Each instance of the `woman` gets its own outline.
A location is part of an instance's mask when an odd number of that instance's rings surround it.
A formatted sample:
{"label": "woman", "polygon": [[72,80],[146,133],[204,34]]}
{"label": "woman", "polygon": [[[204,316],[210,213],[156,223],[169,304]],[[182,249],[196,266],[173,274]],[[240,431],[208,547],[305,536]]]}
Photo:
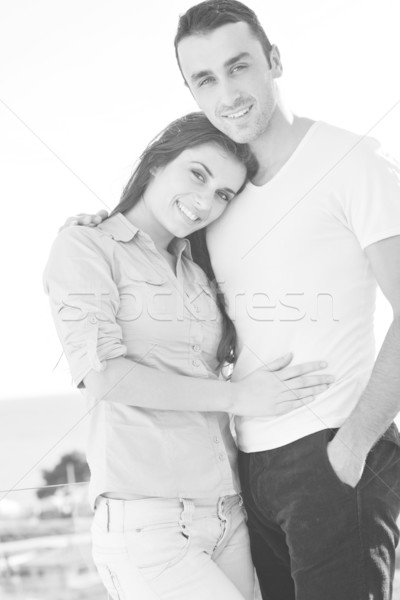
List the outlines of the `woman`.
{"label": "woman", "polygon": [[[96,228],[72,227],[63,230],[54,243],[45,274],[45,285],[50,298],[54,320],[76,384],[85,390],[92,407],[88,452],[91,475],[90,495],[95,514],[92,528],[94,561],[112,598],[219,600],[253,599],[253,572],[236,468],[236,449],[230,428],[229,414],[268,416],[290,410],[327,388],[327,375],[308,374],[322,366],[316,362],[289,368],[290,356],[280,359],[241,382],[227,384],[220,376],[221,365],[234,359],[235,329],[226,314],[222,299],[212,283],[213,274],[201,229],[217,218],[258,168],[247,146],[238,145],[214,128],[201,113],[193,113],[172,123],[144,151],[118,205],[109,218]],[[192,241],[193,260],[187,239]]]}

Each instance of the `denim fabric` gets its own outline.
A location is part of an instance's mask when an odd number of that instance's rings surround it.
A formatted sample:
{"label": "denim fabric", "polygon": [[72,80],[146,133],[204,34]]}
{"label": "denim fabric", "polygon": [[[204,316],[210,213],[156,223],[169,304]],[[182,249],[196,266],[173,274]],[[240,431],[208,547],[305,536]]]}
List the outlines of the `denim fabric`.
{"label": "denim fabric", "polygon": [[254,600],[254,568],[251,560],[249,539],[240,496],[236,495],[215,500],[172,499],[154,498],[127,501],[99,498],[92,527],[93,558],[104,584],[113,600],[137,599],[148,600]]}
{"label": "denim fabric", "polygon": [[387,600],[391,599],[396,547],[400,534],[396,524],[400,510],[400,436],[393,424],[370,452],[361,480],[355,488],[343,483],[332,469],[327,453],[327,444],[335,434],[335,430],[324,430],[274,450],[239,455],[239,466],[245,505],[247,511],[252,554],[264,600]]}

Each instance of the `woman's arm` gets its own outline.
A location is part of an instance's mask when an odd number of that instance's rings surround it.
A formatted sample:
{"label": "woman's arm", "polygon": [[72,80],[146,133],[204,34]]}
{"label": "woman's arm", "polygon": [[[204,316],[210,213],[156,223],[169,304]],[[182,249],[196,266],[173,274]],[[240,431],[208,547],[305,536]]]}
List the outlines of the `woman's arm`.
{"label": "woman's arm", "polygon": [[119,291],[113,277],[115,244],[95,229],[84,227],[72,227],[61,232],[54,243],[45,272],[45,288],[49,296],[54,320],[75,383],[86,387],[93,398],[98,401],[109,401],[151,409],[190,411],[228,412],[239,415],[276,416],[310,401],[314,395],[328,389],[328,375],[311,373],[321,368],[321,363],[308,363],[295,367],[289,366],[292,356],[286,356],[262,368],[241,381],[229,384],[221,380],[196,378],[163,372],[125,358],[126,352],[121,328],[116,319],[116,315],[120,301]]}
{"label": "woman's arm", "polygon": [[98,401],[109,401],[151,409],[210,412],[225,412],[245,416],[259,416],[268,417],[280,415],[312,401],[314,395],[326,390],[329,386],[330,376],[325,374],[315,374],[311,372],[323,368],[322,363],[311,362],[289,367],[292,356],[287,355],[260,369],[241,381],[228,384],[224,381],[196,378],[167,373],[142,365],[125,358],[116,358],[107,362],[107,366],[102,372],[90,371],[84,379],[84,384],[93,398]]}

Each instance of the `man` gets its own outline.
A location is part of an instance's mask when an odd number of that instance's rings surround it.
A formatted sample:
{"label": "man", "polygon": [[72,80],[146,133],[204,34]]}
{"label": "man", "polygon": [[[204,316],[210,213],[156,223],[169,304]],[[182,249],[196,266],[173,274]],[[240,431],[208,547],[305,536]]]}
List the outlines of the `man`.
{"label": "man", "polygon": [[[260,165],[256,178],[239,197],[234,199],[223,217],[208,232],[208,244],[213,266],[238,333],[236,378],[242,378],[277,355],[293,350],[296,362],[325,357],[336,377],[335,384],[314,403],[274,420],[238,419],[236,424],[240,454],[239,461],[254,560],[264,600],[385,600],[390,599],[398,534],[396,523],[400,507],[400,438],[392,422],[400,406],[400,171],[382,155],[377,143],[325,124],[296,116],[284,105],[276,83],[283,71],[278,48],[270,43],[252,10],[235,0],[209,0],[191,8],[180,18],[175,44],[179,68],[193,96],[212,123],[236,141],[250,143]],[[374,366],[373,319],[376,281],[393,307],[394,318]]]}

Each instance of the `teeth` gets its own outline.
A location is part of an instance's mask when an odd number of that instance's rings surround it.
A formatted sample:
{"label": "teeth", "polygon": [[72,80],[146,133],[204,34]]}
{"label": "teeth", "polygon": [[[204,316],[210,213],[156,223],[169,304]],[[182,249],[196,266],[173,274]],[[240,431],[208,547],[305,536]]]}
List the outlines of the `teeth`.
{"label": "teeth", "polygon": [[224,115],[226,117],[230,119],[236,119],[241,117],[248,113],[250,109],[250,107],[249,107],[242,110],[232,114]]}
{"label": "teeth", "polygon": [[194,222],[198,220],[198,217],[193,213],[185,206],[182,203],[178,202],[177,201],[177,205],[181,212],[191,220]]}

